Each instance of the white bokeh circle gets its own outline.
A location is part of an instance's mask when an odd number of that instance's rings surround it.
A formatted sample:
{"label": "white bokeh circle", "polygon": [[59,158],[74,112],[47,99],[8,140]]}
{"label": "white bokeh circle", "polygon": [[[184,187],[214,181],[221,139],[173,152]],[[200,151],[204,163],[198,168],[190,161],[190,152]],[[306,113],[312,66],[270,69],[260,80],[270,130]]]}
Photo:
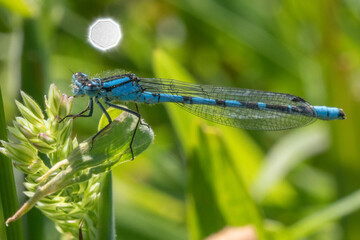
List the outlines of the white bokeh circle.
{"label": "white bokeh circle", "polygon": [[98,20],[90,26],[88,38],[91,44],[95,47],[101,50],[105,51],[118,45],[122,37],[121,29],[119,24],[113,20],[109,18],[103,18],[105,19],[100,19]]}

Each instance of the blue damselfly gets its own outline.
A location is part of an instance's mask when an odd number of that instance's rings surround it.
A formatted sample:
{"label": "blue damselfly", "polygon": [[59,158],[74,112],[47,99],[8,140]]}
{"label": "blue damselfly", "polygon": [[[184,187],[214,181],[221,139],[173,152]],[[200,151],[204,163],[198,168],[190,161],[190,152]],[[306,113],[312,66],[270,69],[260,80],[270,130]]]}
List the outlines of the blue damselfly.
{"label": "blue damselfly", "polygon": [[[281,130],[299,127],[309,124],[318,119],[324,120],[345,119],[345,115],[342,109],[333,107],[319,106],[313,106],[303,98],[289,94],[246,89],[193,84],[169,79],[151,78],[144,78],[138,77],[133,74],[124,74],[101,78],[89,79],[87,75],[78,71],[72,76],[73,86],[73,92],[75,96],[88,96],[90,99],[87,108],[75,115],[69,115],[65,117],[91,117],[93,113],[93,100],[97,103],[110,123],[92,137],[92,145],[96,136],[110,125],[112,120],[104,107],[98,99],[103,99],[106,105],[128,112],[137,116],[139,118],[130,143],[130,148],[133,158],[132,144],[137,128],[140,123],[140,115],[136,104],[137,112],[113,103],[115,101],[131,101],[137,103],[142,103],[153,104],[167,102],[173,102],[188,111],[203,118],[220,124],[247,129],[260,130]],[[87,115],[83,114],[88,111]]]}

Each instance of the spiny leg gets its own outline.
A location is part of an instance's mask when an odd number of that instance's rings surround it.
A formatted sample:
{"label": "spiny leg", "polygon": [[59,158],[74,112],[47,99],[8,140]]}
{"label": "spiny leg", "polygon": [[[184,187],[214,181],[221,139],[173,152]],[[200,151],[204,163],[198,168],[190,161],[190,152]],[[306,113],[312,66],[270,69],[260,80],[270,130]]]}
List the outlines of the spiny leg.
{"label": "spiny leg", "polygon": [[[149,130],[150,128],[150,127],[147,123],[143,123],[140,119],[140,125],[144,125],[144,126],[148,127]],[[139,104],[135,103],[136,110],[140,117],[140,115],[138,105]]]}
{"label": "spiny leg", "polygon": [[[79,113],[77,114],[71,114],[66,116],[59,121],[60,124],[63,120],[64,120],[69,117],[72,117],[74,119],[78,117],[91,117],[93,113],[93,98],[90,98],[89,102],[86,108]],[[90,111],[88,115],[81,115],[84,113],[88,111],[89,109]]]}
{"label": "spiny leg", "polygon": [[107,118],[109,123],[103,128],[95,134],[92,138],[90,150],[91,149],[93,148],[94,141],[97,136],[107,128],[109,127],[112,122],[112,120],[108,113],[101,103],[99,101],[96,97],[95,100],[95,101],[99,106]]}
{"label": "spiny leg", "polygon": [[[130,148],[132,156],[132,160],[134,159],[134,155],[133,151],[132,146],[135,136],[136,132],[141,121],[141,115],[139,113],[127,108],[123,107],[114,104],[108,103],[110,102],[105,102],[108,106],[121,110],[125,111],[134,115],[138,117],[138,120],[135,127],[130,144]],[[138,111],[138,108],[137,109]]]}

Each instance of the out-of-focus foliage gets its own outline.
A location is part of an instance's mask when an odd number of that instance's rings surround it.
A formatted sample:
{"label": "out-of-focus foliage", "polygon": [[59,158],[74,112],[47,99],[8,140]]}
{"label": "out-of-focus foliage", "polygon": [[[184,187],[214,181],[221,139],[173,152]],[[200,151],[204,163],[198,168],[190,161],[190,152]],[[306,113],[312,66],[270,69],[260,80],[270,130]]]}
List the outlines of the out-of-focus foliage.
{"label": "out-of-focus foliage", "polygon": [[[207,84],[240,87],[290,93],[303,97],[315,105],[337,106],[344,109],[348,119],[343,121],[319,122],[304,128],[280,132],[256,132],[230,128],[208,123],[169,104],[152,106],[140,105],[140,112],[153,129],[156,135],[154,144],[136,160],[114,169],[113,193],[115,206],[116,232],[119,239],[199,239],[219,231],[226,226],[252,225],[256,230],[259,239],[360,239],[360,214],[358,210],[360,161],[360,117],[358,112],[360,99],[360,3],[354,0],[332,1],[271,1],[261,0],[249,1],[217,0],[55,1],[0,1],[0,85],[3,94],[6,120],[10,122],[16,114],[15,102],[21,89],[41,103],[46,90],[52,82],[71,96],[71,72],[82,71],[90,75],[109,70],[122,69],[144,77],[162,77]],[[123,38],[119,47],[107,52],[96,50],[87,42],[87,30],[91,23],[99,17],[111,17],[122,25]],[[49,239],[55,230],[46,220],[35,219],[30,215],[24,226],[27,239]],[[80,141],[96,132],[101,111],[97,108],[92,119],[75,119],[74,128]],[[75,98],[73,111],[78,112],[86,107],[87,99]],[[38,229],[37,235],[30,230]]]}

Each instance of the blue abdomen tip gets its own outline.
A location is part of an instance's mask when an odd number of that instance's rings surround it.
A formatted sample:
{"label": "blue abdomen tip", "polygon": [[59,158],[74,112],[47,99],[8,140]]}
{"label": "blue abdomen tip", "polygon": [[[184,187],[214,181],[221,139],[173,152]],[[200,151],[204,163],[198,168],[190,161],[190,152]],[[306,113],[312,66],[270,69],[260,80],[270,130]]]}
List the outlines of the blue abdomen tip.
{"label": "blue abdomen tip", "polygon": [[316,113],[316,117],[319,119],[325,120],[344,119],[345,119],[345,114],[342,109],[337,108],[333,107],[319,106],[314,106],[314,109]]}

